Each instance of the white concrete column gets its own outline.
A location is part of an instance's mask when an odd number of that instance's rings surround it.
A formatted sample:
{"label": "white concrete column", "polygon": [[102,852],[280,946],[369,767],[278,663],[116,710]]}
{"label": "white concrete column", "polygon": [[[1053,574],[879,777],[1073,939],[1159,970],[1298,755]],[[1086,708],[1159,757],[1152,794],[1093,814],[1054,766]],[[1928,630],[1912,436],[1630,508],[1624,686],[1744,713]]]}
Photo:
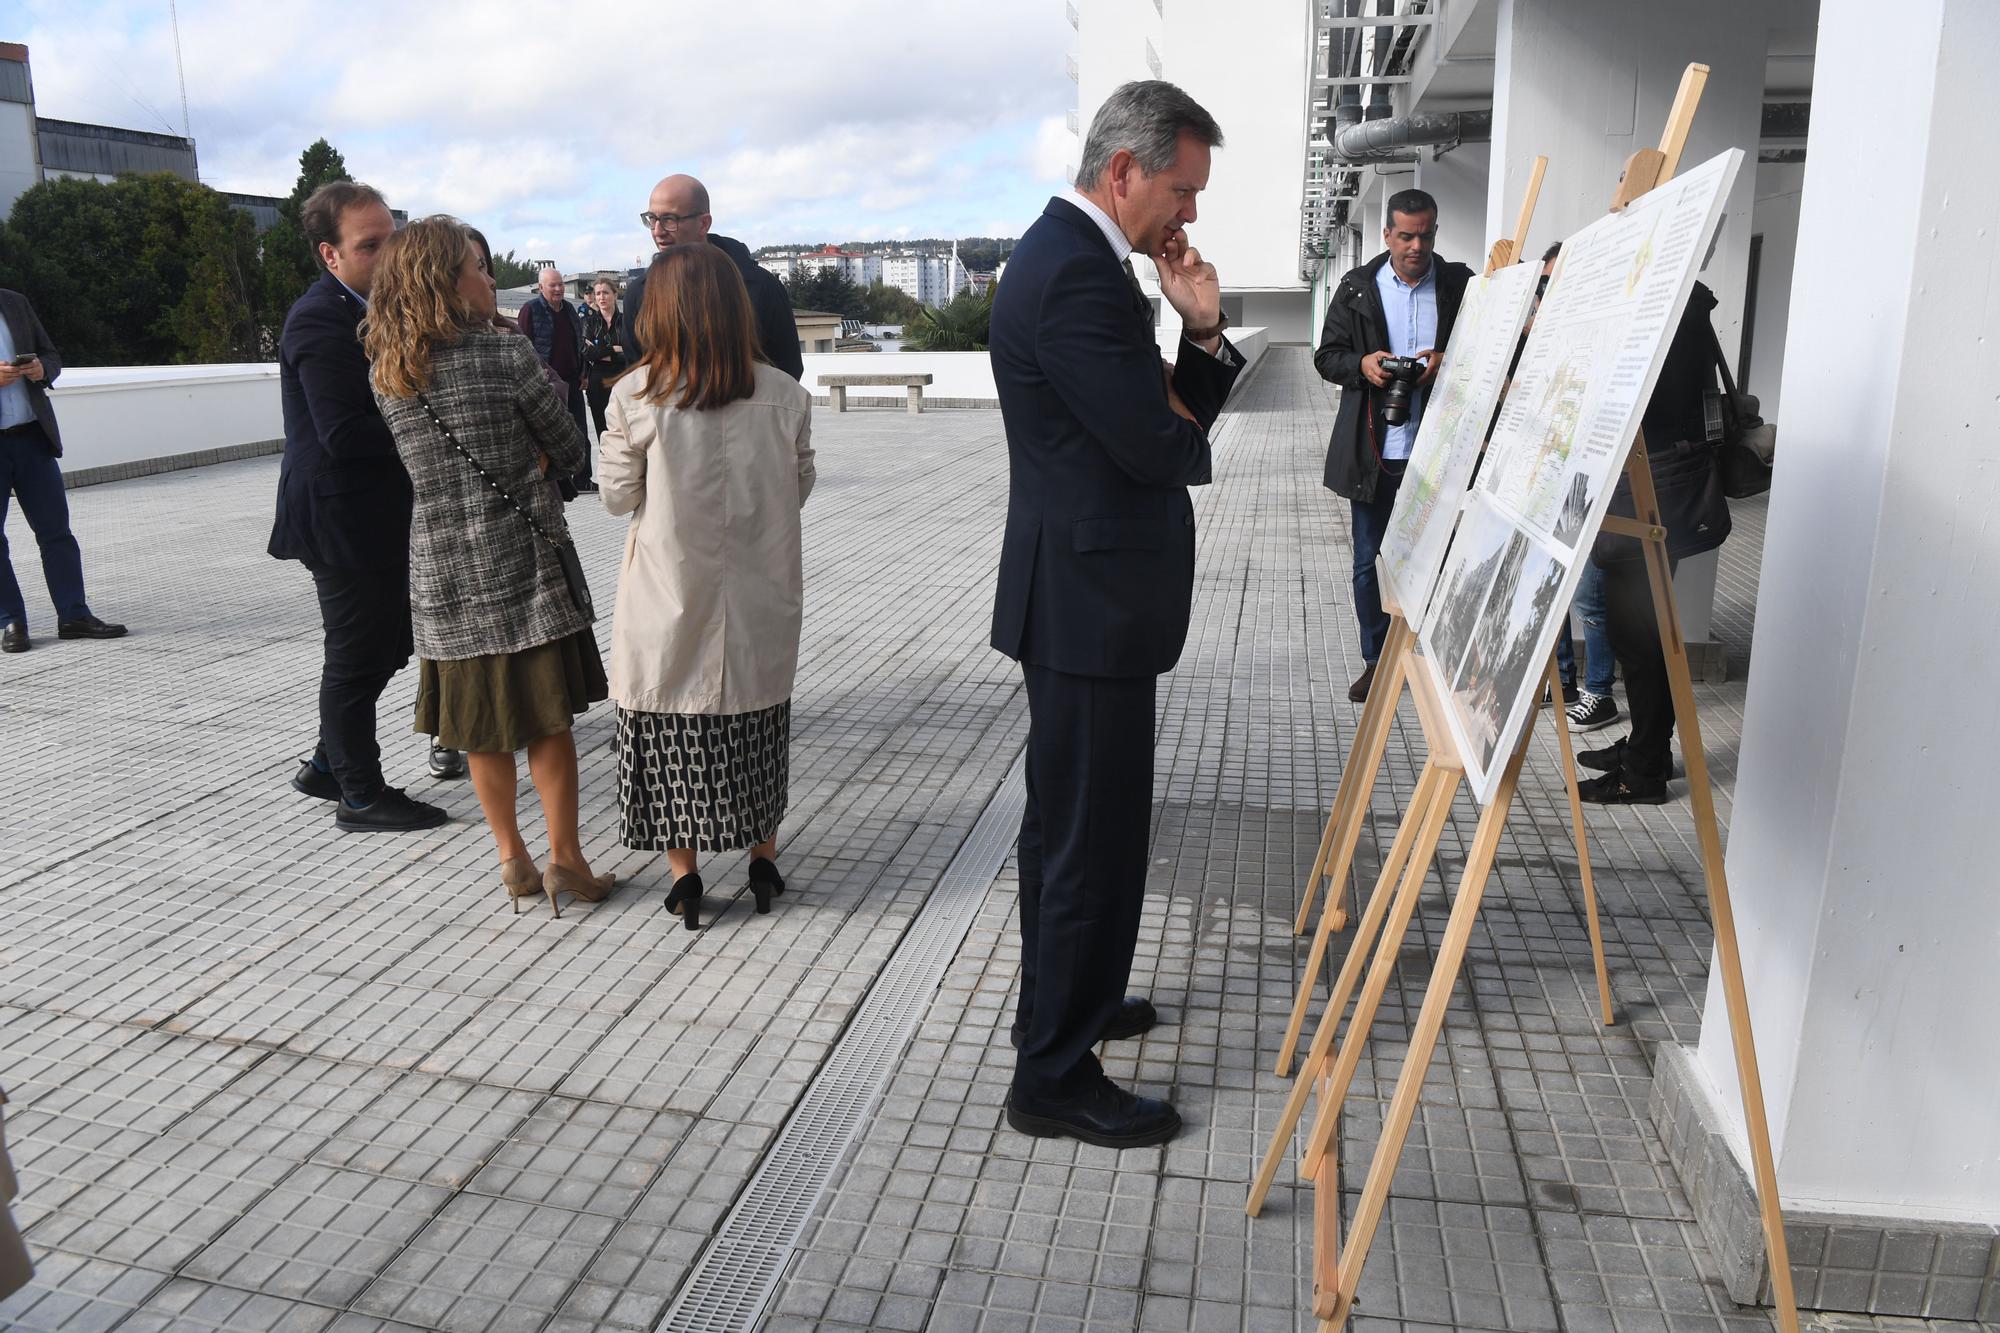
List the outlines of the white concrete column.
{"label": "white concrete column", "polygon": [[[1728,859],[1763,1076],[1787,1207],[1990,1223],[2000,1219],[2000,853],[1994,828],[2000,721],[1991,665],[2000,658],[2000,179],[1994,168],[1989,125],[2000,8],[1987,0],[1911,0],[1889,15],[1868,0],[1824,0],[1782,387],[1787,419],[1770,512]],[[1734,1066],[1719,987],[1710,986],[1698,1057],[1741,1144]]]}

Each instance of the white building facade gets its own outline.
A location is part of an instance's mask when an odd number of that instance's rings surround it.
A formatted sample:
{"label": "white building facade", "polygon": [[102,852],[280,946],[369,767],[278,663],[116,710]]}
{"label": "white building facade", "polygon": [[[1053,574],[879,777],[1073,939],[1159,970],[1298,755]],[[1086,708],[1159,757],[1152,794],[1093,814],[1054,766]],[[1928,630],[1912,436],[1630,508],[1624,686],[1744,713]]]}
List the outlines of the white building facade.
{"label": "white building facade", "polygon": [[936,307],[945,304],[966,287],[966,272],[955,256],[915,253],[898,253],[881,256],[881,282],[902,291],[923,304]]}

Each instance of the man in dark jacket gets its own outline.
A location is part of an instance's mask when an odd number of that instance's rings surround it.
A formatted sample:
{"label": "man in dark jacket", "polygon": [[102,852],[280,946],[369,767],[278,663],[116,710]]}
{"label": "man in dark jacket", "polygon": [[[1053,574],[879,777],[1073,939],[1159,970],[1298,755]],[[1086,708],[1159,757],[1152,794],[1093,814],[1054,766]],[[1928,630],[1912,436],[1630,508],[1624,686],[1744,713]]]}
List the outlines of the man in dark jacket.
{"label": "man in dark jacket", "polygon": [[[746,246],[731,238],[710,232],[709,195],[701,182],[689,175],[675,175],[662,179],[652,190],[642,221],[647,226],[657,249],[663,251],[676,244],[709,243],[727,254],[744,278],[756,320],[760,353],[768,363],[800,381],[804,369],[796,324],[788,294],[777,278],[757,264]],[[645,275],[641,274],[629,284],[621,317],[621,342],[628,364],[636,364],[644,355],[643,340],[636,335],[635,326],[643,304]]]}
{"label": "man in dark jacket", "polygon": [[[1221,133],[1212,117],[1176,86],[1154,80],[1118,87],[1097,112],[1082,154],[1076,189],[1052,200],[1015,248],[993,307],[990,348],[1008,444],[1010,485],[991,644],[1020,663],[1030,711],[1025,806],[1018,843],[1023,983],[1013,1041],[1020,1048],[1005,1114],[1015,1130],[1121,1148],[1166,1142],[1181,1125],[1172,1106],[1113,1085],[1091,1051],[1096,1042],[1141,1034],[1157,1020],[1149,1000],[1125,996],[1145,897],[1153,781],[1156,679],[1178,661],[1188,631],[1197,544],[1188,487],[1212,480],[1209,434],[1242,364],[1224,336],[1217,274],[1186,241]],[[1150,304],[1132,271],[1134,250],[1154,258],[1164,296],[1185,321],[1173,367],[1163,368]]]}
{"label": "man in dark jacket", "polygon": [[301,208],[301,225],[326,272],[289,310],[279,345],[285,443],[269,554],[303,562],[314,580],[325,632],[318,746],[292,780],[299,792],[337,802],[336,824],[345,831],[403,831],[434,827],[446,821],[447,813],[385,784],[376,734],[376,704],[389,679],[407,663],[413,649],[409,601],[409,534],[413,500],[411,484],[369,386],[369,366],[357,336],[377,257],[394,230],[394,220],[380,193],[355,181],[334,181],[317,189]]}
{"label": "man in dark jacket", "polygon": [[[1324,485],[1351,502],[1354,599],[1365,669],[1348,689],[1351,701],[1365,701],[1389,624],[1376,583],[1375,561],[1416,435],[1429,385],[1434,379],[1472,271],[1465,265],[1435,256],[1437,202],[1424,191],[1412,189],[1394,194],[1387,203],[1389,223],[1383,230],[1386,251],[1342,277],[1329,301],[1314,364],[1323,378],[1343,388],[1325,466]],[[1391,380],[1380,364],[1390,355],[1423,358],[1428,366],[1414,393],[1409,421],[1392,427],[1384,418],[1384,390]]]}
{"label": "man in dark jacket", "polygon": [[[539,297],[528,300],[519,311],[516,324],[520,333],[529,339],[544,366],[564,383],[565,405],[587,441],[584,341],[580,314],[565,298],[562,273],[553,267],[542,270],[538,277]],[[583,468],[570,477],[578,492],[596,492],[588,449]]]}
{"label": "man in dark jacket", "polygon": [[16,498],[39,547],[45,581],[56,610],[59,639],[111,639],[126,634],[125,626],[106,623],[92,614],[86,602],[80,548],[70,528],[65,486],[59,463],[63,447],[48,389],[62,371],[61,357],[25,295],[0,288],[0,652],[19,653],[31,648],[24,597],[13,572],[4,531],[10,497]]}

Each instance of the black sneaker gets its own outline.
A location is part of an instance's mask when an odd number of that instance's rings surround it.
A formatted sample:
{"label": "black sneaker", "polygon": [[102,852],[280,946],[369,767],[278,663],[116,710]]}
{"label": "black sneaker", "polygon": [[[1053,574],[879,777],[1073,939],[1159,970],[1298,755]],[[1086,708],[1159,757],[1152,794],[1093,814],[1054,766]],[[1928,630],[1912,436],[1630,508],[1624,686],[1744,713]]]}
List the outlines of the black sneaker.
{"label": "black sneaker", "polygon": [[1578,783],[1578,795],[1582,801],[1597,804],[1664,804],[1670,799],[1665,779],[1644,780],[1635,778],[1620,770]]}
{"label": "black sneaker", "polygon": [[340,801],[342,795],[334,775],[329,771],[318,768],[310,759],[305,759],[291,780],[292,787],[301,793],[321,800]]}
{"label": "black sneaker", "polygon": [[1567,710],[1570,726],[1576,731],[1593,731],[1613,724],[1618,721],[1620,714],[1615,700],[1608,694],[1602,695],[1584,691],[1574,699]]}
{"label": "black sneaker", "polygon": [[[1562,699],[1565,706],[1574,705],[1579,699],[1579,690],[1574,682],[1563,682],[1561,686]],[[1550,691],[1545,687],[1539,703],[1539,707],[1549,707],[1553,701]]]}
{"label": "black sneaker", "polygon": [[1581,751],[1577,754],[1576,761],[1579,767],[1598,772],[1615,773],[1622,769],[1628,741],[1622,738],[1607,747]]}
{"label": "black sneaker", "polygon": [[374,802],[357,808],[343,800],[336,811],[336,824],[342,831],[369,832],[373,831],[398,832],[416,831],[440,826],[449,821],[449,814],[441,808],[411,799],[400,789],[386,787]]}
{"label": "black sneaker", "polygon": [[433,739],[429,750],[429,772],[434,779],[447,780],[463,778],[466,772],[465,760],[459,751],[443,746]]}

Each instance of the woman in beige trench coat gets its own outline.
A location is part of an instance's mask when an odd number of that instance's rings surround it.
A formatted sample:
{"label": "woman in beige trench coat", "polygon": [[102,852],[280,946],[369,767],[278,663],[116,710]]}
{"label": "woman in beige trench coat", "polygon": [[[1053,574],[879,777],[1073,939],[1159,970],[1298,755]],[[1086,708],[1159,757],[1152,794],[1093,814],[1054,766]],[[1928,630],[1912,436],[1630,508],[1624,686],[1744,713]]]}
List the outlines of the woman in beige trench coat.
{"label": "woman in beige trench coat", "polygon": [[799,511],[815,481],[808,393],[789,376],[755,360],[755,319],[741,275],[722,252],[700,244],[663,250],[652,263],[635,323],[646,356],[614,385],[599,446],[599,483],[609,512],[632,515],[616,597],[610,675],[618,725],[621,841],[636,849],[665,851],[674,880],[665,905],[696,930],[702,890],[698,856],[750,847],[749,886],[761,914],[785,885],[776,865],[776,838],[788,797],[790,710],[802,620],[803,586]]}

